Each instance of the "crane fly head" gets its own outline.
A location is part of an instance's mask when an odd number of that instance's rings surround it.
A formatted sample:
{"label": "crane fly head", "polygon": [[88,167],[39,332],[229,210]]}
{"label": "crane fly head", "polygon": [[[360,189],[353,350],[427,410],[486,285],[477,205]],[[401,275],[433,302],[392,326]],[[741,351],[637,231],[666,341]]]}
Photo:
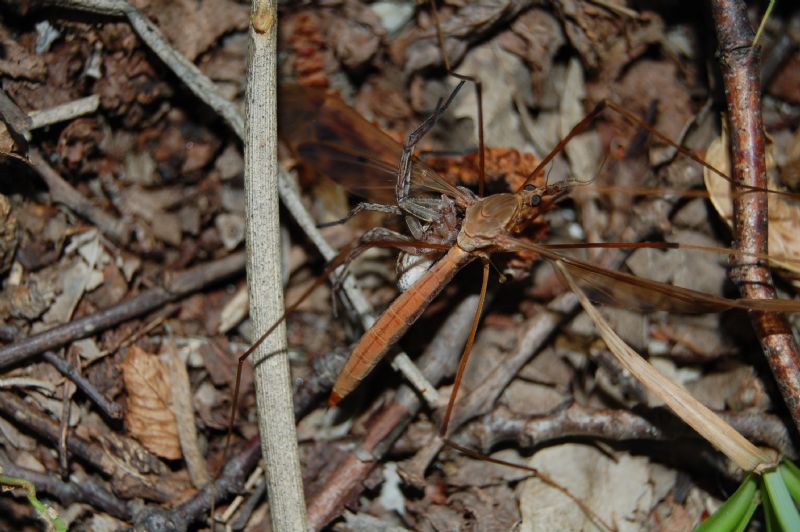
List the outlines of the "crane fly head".
{"label": "crane fly head", "polygon": [[537,226],[547,227],[542,215],[554,208],[557,202],[565,196],[570,190],[569,183],[562,182],[538,186],[531,183],[526,184],[516,193],[517,207],[514,215],[506,226],[507,231],[513,234],[519,234]]}
{"label": "crane fly head", "polygon": [[558,182],[560,183],[546,184],[542,186],[537,186],[531,183],[525,184],[517,194],[521,196],[521,204],[523,209],[532,211],[531,215],[535,216],[552,209],[555,204],[566,196],[571,188],[571,182]]}

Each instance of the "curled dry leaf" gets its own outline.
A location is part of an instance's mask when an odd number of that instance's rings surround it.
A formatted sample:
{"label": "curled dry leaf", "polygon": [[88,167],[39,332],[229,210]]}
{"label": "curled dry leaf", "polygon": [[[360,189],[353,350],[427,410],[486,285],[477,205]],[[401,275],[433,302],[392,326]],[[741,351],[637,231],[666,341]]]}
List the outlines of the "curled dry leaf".
{"label": "curled dry leaf", "polygon": [[14,255],[16,251],[19,239],[18,230],[18,221],[10,200],[5,196],[0,193],[0,273],[4,273],[10,269],[13,262]]}
{"label": "curled dry leaf", "polygon": [[[770,194],[768,210],[769,216],[768,249],[771,255],[777,257],[794,257],[800,253],[800,234],[796,229],[800,223],[800,210],[796,203],[783,196]],[[704,180],[712,203],[718,213],[728,225],[732,227],[732,200],[729,182],[707,168],[704,168]],[[723,130],[722,134],[710,144],[706,157],[706,161],[726,175],[731,175],[731,165],[727,131]],[[774,175],[775,165],[771,152],[773,145],[769,143],[767,151],[768,188],[775,190],[781,190]],[[796,263],[783,262],[774,259],[773,264],[795,274],[800,274],[800,269]]]}
{"label": "curled dry leaf", "polygon": [[166,459],[178,459],[182,456],[176,420],[171,408],[171,388],[168,377],[169,369],[158,357],[134,346],[130,349],[122,367],[124,383],[128,393],[128,397],[125,417],[127,426],[132,436],[142,443],[151,452]]}

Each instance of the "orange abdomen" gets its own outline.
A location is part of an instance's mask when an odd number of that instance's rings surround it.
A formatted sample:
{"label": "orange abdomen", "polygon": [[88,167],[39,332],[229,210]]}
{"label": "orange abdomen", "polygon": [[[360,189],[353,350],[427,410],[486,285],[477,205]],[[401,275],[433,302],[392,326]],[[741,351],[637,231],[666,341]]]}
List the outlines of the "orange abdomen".
{"label": "orange abdomen", "polygon": [[461,268],[475,258],[457,246],[453,246],[434,266],[407,291],[399,295],[372,327],[360,340],[337,379],[329,400],[329,406],[333,406],[346,396],[368,375],[389,349],[408,329],[419,317],[425,309]]}

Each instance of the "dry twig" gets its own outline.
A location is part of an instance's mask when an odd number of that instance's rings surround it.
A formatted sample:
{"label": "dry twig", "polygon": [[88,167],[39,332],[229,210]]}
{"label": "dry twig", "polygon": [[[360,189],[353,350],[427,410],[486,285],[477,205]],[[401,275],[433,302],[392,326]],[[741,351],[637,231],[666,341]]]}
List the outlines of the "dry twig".
{"label": "dry twig", "polygon": [[163,287],[152,288],[118,304],[98,312],[31,336],[0,349],[0,369],[21,363],[31,357],[46,351],[61,347],[72,341],[94,335],[120,323],[158,309],[167,303],[242,271],[245,261],[244,253],[235,253],[224,258],[185,270],[181,272],[167,273]]}
{"label": "dry twig", "polygon": [[[719,44],[719,55],[729,113],[733,158],[733,180],[744,187],[767,188],[765,145],[761,107],[759,73],[759,50],[752,47],[753,33],[747,19],[746,4],[741,1],[712,0],[712,8]],[[797,429],[800,429],[800,355],[790,327],[785,317],[773,313],[751,312],[751,319],[779,388]],[[752,254],[767,254],[768,228],[767,193],[751,190],[734,196],[735,249]],[[763,261],[753,260],[740,255],[732,257],[731,277],[740,288],[744,297],[755,299],[775,299],[776,295],[769,269]]]}
{"label": "dry twig", "polygon": [[[277,2],[264,0],[253,0],[250,35],[250,55],[247,78],[244,165],[246,228],[250,312],[256,333],[264,331],[281,318],[284,312],[282,285],[279,209],[278,205],[277,118]],[[267,466],[267,479],[272,523],[275,530],[300,531],[306,529],[305,507],[292,402],[292,390],[285,324],[281,324],[253,354],[256,382],[256,395],[259,407],[259,427],[264,456]]]}

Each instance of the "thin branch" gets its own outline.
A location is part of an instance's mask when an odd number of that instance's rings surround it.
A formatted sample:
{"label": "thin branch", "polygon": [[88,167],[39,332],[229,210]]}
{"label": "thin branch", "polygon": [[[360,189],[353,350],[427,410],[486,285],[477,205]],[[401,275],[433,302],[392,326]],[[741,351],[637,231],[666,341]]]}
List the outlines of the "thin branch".
{"label": "thin branch", "polygon": [[[659,441],[673,441],[680,438],[698,439],[697,434],[683,422],[665,409],[654,409],[644,413],[635,413],[625,410],[616,410],[604,408],[593,408],[574,404],[569,407],[545,416],[526,417],[510,414],[504,409],[500,409],[478,420],[459,436],[459,443],[470,444],[487,453],[500,444],[512,443],[523,448],[531,448],[545,444],[550,441],[571,437],[599,438],[612,441],[646,440]],[[762,413],[717,412],[719,416],[749,439],[765,444],[788,456],[797,456],[797,452],[782,418]]]}
{"label": "thin branch", "polygon": [[122,501],[110,492],[90,478],[77,478],[73,476],[69,481],[63,481],[56,476],[43,473],[17,466],[9,461],[1,458],[0,461],[4,474],[24,479],[33,483],[37,490],[45,492],[56,498],[65,506],[77,502],[90,505],[94,508],[122,520],[130,520],[132,516],[132,511],[128,503]]}
{"label": "thin branch", "polygon": [[[88,441],[83,438],[72,433],[67,438],[67,448],[71,456],[75,457],[109,477],[118,478],[127,484],[129,491],[159,502],[164,502],[174,499],[175,493],[161,486],[154,482],[146,482],[144,477],[131,475],[125,468],[120,466],[101,445]],[[7,392],[0,392],[0,415],[15,422],[26,430],[34,433],[48,442],[54,447],[58,444],[60,433],[59,424],[18,398],[15,394]]]}
{"label": "thin branch", "polygon": [[77,99],[69,102],[44,109],[33,111],[29,114],[31,121],[30,129],[32,130],[52,125],[70,120],[84,115],[93,113],[99,108],[100,98],[97,94]]}
{"label": "thin branch", "polygon": [[[746,4],[739,0],[711,0],[712,11],[719,43],[720,67],[722,71],[729,115],[733,157],[733,180],[751,191],[734,196],[735,249],[749,253],[764,254],[768,253],[768,223],[767,194],[753,191],[753,187],[765,189],[767,185],[764,138],[760,96],[759,65],[759,49],[752,47],[753,33],[748,22]],[[762,312],[751,312],[751,320],[796,428],[800,430],[800,355],[788,322],[783,316]],[[731,277],[739,287],[744,297],[755,299],[775,299],[776,295],[768,267],[763,261],[748,259],[742,255],[732,257]]]}
{"label": "thin branch", "polygon": [[123,247],[127,245],[130,240],[132,228],[127,222],[112,215],[93,204],[58,174],[36,150],[31,150],[30,159],[33,166],[45,182],[50,192],[51,197],[54,202],[63,204],[79,216],[94,224],[102,233],[115,243]]}
{"label": "thin branch", "polygon": [[191,524],[208,515],[211,505],[212,494],[218,503],[225,500],[233,494],[241,492],[245,482],[250,473],[256,466],[260,457],[260,449],[259,440],[256,436],[250,440],[241,452],[227,463],[218,478],[211,484],[206,486],[190,499],[178,506],[169,510],[162,506],[149,506],[138,513],[134,518],[135,528],[148,531],[178,530],[177,531],[187,530]]}
{"label": "thin branch", "polygon": [[[251,17],[249,67],[247,76],[244,167],[249,302],[254,331],[259,335],[282,317],[284,313],[278,196],[277,125],[277,3],[272,0],[253,0]],[[292,402],[292,388],[285,323],[281,323],[253,354],[259,426],[263,454],[266,462],[268,491],[272,524],[274,530],[306,531],[305,505]]]}
{"label": "thin branch", "polygon": [[146,290],[136,296],[101,311],[53,328],[0,348],[0,370],[22,362],[45,351],[59,348],[75,340],[94,335],[120,323],[155,310],[190,293],[243,271],[246,256],[241,252],[179,272],[167,273],[163,286]]}
{"label": "thin branch", "polygon": [[105,416],[111,419],[122,419],[122,411],[121,407],[112,401],[107,400],[104,395],[81,374],[76,367],[57,354],[51,351],[47,351],[43,354],[43,358],[65,376],[75,383],[78,388],[93,402],[98,406]]}

